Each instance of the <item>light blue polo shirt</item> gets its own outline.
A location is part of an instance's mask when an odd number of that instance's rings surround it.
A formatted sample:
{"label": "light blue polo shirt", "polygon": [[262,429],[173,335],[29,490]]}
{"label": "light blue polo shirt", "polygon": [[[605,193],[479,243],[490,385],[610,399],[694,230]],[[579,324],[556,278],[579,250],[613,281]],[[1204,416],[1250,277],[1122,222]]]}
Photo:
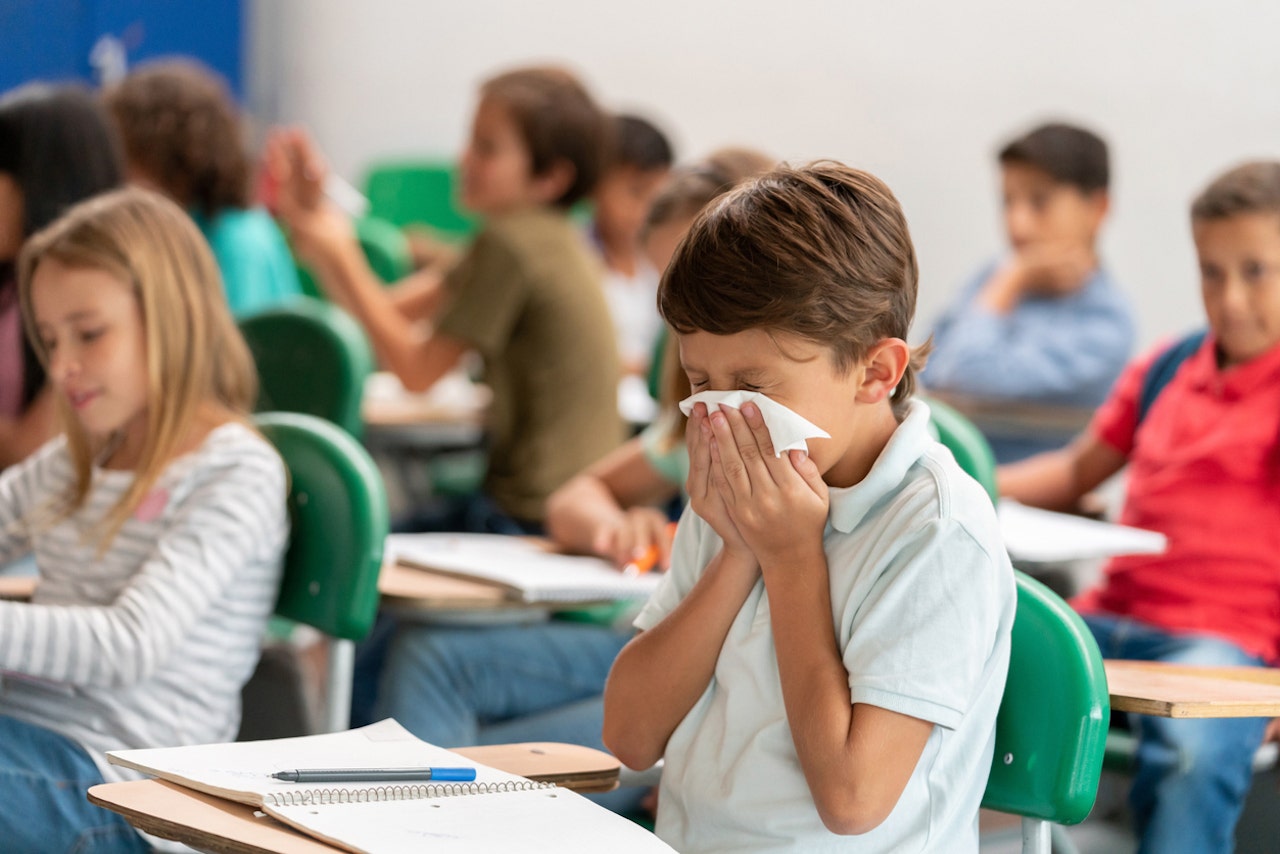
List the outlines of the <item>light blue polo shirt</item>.
{"label": "light blue polo shirt", "polygon": [[[928,406],[916,400],[865,479],[853,487],[831,490],[831,510],[823,539],[829,567],[833,623],[849,676],[850,702],[872,704],[937,724],[895,809],[878,828],[857,837],[841,837],[824,829],[797,759],[785,713],[764,583],[759,580],[729,629],[711,684],[670,738],[666,749],[657,834],[683,854],[712,851],[759,852],[950,852],[978,850],[977,815],[991,764],[996,716],[1004,688],[1015,605],[1015,583],[990,499],[928,432]],[[639,629],[651,629],[676,607],[720,548],[719,536],[700,518],[686,510],[675,539],[671,570],[634,623]]]}

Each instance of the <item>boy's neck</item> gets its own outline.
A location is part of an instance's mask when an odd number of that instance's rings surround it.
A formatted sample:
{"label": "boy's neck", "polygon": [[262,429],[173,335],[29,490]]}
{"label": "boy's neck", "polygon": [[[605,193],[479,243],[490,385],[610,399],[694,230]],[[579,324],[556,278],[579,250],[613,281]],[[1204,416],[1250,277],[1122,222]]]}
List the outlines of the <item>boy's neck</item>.
{"label": "boy's neck", "polygon": [[604,261],[608,269],[628,277],[635,277],[640,265],[640,248],[636,240],[625,240],[610,236],[606,233],[597,230],[597,236]]}

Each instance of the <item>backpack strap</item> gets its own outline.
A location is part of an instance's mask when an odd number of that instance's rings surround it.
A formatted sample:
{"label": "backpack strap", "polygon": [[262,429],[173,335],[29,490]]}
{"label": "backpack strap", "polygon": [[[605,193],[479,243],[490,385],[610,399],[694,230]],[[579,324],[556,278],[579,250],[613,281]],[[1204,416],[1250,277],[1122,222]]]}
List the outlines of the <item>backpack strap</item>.
{"label": "backpack strap", "polygon": [[1163,389],[1173,378],[1182,364],[1199,349],[1206,337],[1208,330],[1199,330],[1188,335],[1177,341],[1156,357],[1144,377],[1139,397],[1136,427],[1142,423],[1151,407]]}

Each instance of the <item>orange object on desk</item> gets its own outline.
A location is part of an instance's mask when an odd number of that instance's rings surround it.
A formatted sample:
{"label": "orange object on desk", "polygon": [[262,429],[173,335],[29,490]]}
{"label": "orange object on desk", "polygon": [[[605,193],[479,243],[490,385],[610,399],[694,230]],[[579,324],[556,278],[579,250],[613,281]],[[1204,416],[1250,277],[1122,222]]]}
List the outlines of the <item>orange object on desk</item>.
{"label": "orange object on desk", "polygon": [[[640,557],[629,563],[624,568],[624,574],[632,577],[645,574],[656,568],[660,554],[660,547],[656,544],[651,544]],[[674,521],[665,527],[665,534],[669,542],[674,538],[677,525]]]}

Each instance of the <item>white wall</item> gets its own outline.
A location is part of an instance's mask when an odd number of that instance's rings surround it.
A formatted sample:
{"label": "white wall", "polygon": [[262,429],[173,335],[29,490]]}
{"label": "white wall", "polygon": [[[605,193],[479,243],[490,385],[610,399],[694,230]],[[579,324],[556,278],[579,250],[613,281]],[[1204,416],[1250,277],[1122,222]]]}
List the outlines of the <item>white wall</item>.
{"label": "white wall", "polygon": [[1190,198],[1214,172],[1247,156],[1280,156],[1280,4],[1263,0],[1073,0],[874,2],[867,0],[644,0],[625,3],[606,0],[450,0],[441,3],[400,0],[262,0],[257,7],[257,109],[263,116],[311,126],[336,169],[354,181],[373,157],[407,153],[450,154],[462,144],[476,83],[499,67],[554,58],[579,70],[606,106],[641,110],[662,122],[688,157],[727,143],[754,145],[789,159],[832,157],[872,170],[894,187],[910,219],[923,271],[917,329],[922,331],[966,275],[1001,245],[993,154],[1007,136],[1045,118],[1060,117],[1088,124],[1108,137],[1113,151],[1113,215],[1103,243],[1105,256],[1138,306],[1143,344],[1198,322],[1201,315],[1185,209]]}

